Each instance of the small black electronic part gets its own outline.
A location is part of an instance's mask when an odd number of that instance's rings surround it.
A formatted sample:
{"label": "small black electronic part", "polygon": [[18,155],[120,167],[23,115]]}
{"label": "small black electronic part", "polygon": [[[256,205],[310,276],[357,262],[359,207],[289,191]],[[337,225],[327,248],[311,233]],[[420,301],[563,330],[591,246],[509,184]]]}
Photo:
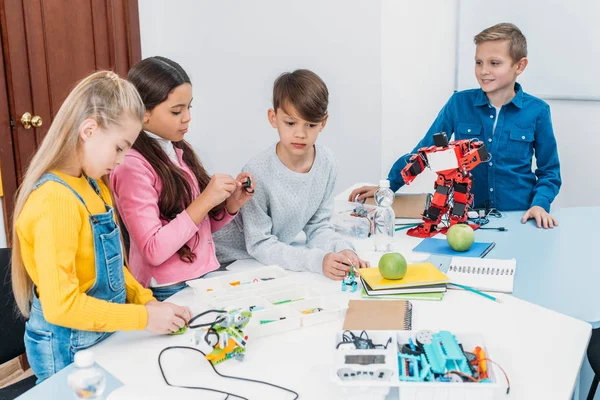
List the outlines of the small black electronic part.
{"label": "small black electronic part", "polygon": [[424,353],[422,349],[420,348],[416,348],[415,350],[411,349],[410,345],[407,343],[406,343],[402,345],[400,351],[401,353],[411,355],[418,356]]}
{"label": "small black electronic part", "polygon": [[376,349],[380,348],[387,349],[387,346],[392,342],[392,338],[390,336],[385,344],[375,344],[368,336],[367,332],[363,330],[357,337],[352,331],[346,330],[342,335],[342,341],[337,344],[336,349],[359,349],[363,350],[368,349]]}
{"label": "small black electronic part", "polygon": [[362,370],[350,368],[341,368],[337,370],[337,374],[340,379],[345,381],[350,380],[366,380],[387,381],[391,379],[392,375],[392,371],[388,369],[370,370]]}
{"label": "small black electronic part", "polygon": [[371,365],[374,364],[385,364],[385,355],[345,355],[345,364]]}
{"label": "small black electronic part", "polygon": [[243,188],[246,192],[251,194],[255,192],[254,189],[251,188],[252,184],[250,177],[247,177],[246,181],[242,183],[242,186]]}

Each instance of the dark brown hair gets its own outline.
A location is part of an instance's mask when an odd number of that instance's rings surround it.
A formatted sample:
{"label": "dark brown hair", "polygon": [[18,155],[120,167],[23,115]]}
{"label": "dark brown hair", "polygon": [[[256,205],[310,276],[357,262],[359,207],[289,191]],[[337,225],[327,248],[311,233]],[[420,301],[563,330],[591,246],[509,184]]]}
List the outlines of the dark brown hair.
{"label": "dark brown hair", "polygon": [[293,72],[287,72],[280,75],[275,81],[273,91],[273,109],[276,111],[280,108],[285,112],[289,114],[287,107],[292,106],[296,109],[302,119],[311,122],[321,122],[327,117],[328,99],[328,90],[326,85],[320,77],[312,71],[305,69],[299,69]]}
{"label": "dark brown hair", "polygon": [[[156,172],[162,183],[162,190],[159,196],[159,201],[158,205],[161,218],[168,221],[172,220],[187,207],[194,200],[192,190],[184,172],[170,161],[167,155],[161,148],[159,144],[142,131],[134,143],[132,148],[142,154]],[[179,64],[164,57],[155,56],[143,60],[134,65],[129,72],[127,78],[138,90],[147,111],[153,110],[156,106],[165,101],[173,90],[183,84],[187,83],[191,84],[190,78]],[[200,191],[204,190],[210,181],[210,177],[193,150],[186,141],[172,142],[175,147],[183,150],[183,160],[191,170],[197,179]],[[193,249],[185,243],[177,252],[182,260],[189,263],[195,261],[196,255],[193,251],[199,242],[199,236],[196,232]],[[217,219],[224,216],[224,202],[208,212],[210,216]]]}
{"label": "dark brown hair", "polygon": [[484,42],[492,41],[509,40],[509,54],[513,62],[513,64],[519,62],[522,58],[527,57],[527,45],[526,38],[517,26],[511,23],[499,23],[482,31],[474,37],[474,43],[477,45]]}

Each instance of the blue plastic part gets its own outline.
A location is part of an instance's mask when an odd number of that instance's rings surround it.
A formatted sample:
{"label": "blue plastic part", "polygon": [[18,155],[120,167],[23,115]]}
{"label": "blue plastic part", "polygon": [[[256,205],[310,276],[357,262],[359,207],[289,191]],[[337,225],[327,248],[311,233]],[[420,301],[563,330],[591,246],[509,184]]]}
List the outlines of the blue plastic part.
{"label": "blue plastic part", "polygon": [[459,371],[469,376],[473,376],[467,360],[458,343],[454,335],[447,331],[441,331],[433,335],[432,343],[422,345],[426,356],[430,364],[432,372],[436,374],[444,374],[450,370]]}
{"label": "blue plastic part", "polygon": [[411,337],[410,339],[409,337],[408,342],[409,346],[411,350],[416,351],[417,349]]}
{"label": "blue plastic part", "polygon": [[342,291],[346,291],[348,285],[350,288],[350,292],[354,292],[357,290],[358,284],[356,280],[356,276],[354,272],[354,266],[350,266],[350,270],[348,274],[343,278],[342,283]]}
{"label": "blue plastic part", "polygon": [[401,381],[416,382],[421,382],[433,380],[433,375],[431,372],[431,368],[424,354],[418,356],[402,353],[398,353],[399,373],[399,378]]}

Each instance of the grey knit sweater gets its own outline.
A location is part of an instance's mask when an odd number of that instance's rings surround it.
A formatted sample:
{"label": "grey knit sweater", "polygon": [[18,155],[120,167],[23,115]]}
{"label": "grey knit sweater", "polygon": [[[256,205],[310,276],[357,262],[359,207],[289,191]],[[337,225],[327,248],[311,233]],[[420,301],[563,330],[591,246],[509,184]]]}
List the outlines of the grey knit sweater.
{"label": "grey knit sweater", "polygon": [[[256,193],[250,201],[242,207],[240,214],[232,222],[213,234],[218,261],[225,263],[240,259],[254,258],[266,265],[276,264],[288,270],[322,272],[322,263],[325,254],[354,248],[351,244],[334,231],[330,220],[333,209],[333,194],[337,173],[337,164],[333,153],[324,146],[315,145],[316,152],[314,164],[308,173],[298,173],[290,170],[282,163],[276,153],[275,144],[246,164],[243,170],[252,173],[255,179]],[[290,245],[302,230],[306,235],[306,246],[294,246]]]}

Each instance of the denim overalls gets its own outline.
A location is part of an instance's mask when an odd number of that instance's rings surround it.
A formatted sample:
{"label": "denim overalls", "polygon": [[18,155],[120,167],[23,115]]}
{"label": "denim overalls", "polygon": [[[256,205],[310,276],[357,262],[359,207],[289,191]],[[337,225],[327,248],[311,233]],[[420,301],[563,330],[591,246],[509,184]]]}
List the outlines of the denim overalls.
{"label": "denim overalls", "polygon": [[[109,336],[112,332],[98,332],[78,330],[55,325],[45,321],[42,308],[34,287],[30,317],[26,324],[24,340],[29,363],[37,378],[38,384],[73,362],[75,352],[87,348],[99,342]],[[126,303],[126,290],[124,278],[122,249],[119,229],[113,217],[113,210],[105,201],[106,213],[92,215],[88,209],[90,223],[92,228],[95,257],[96,279],[93,286],[85,293],[89,296],[115,303]],[[46,182],[53,181],[60,183],[68,187],[87,209],[85,202],[78,193],[56,175],[48,173],[43,175],[35,185],[34,190]],[[100,190],[95,180],[88,178],[90,184],[100,197]]]}

